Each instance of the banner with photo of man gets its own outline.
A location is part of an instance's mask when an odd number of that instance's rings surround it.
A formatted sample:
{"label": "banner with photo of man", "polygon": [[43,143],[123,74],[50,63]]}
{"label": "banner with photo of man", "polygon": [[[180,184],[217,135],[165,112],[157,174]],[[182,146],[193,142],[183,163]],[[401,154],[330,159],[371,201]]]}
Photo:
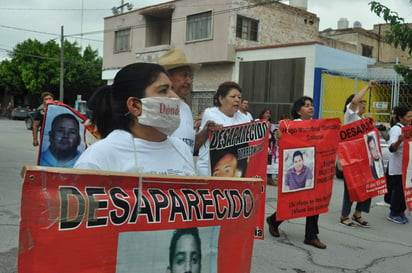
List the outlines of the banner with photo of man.
{"label": "banner with photo of man", "polygon": [[403,148],[402,172],[404,193],[406,206],[409,211],[412,211],[412,162],[411,158],[412,150],[411,152],[412,146],[412,126],[402,127],[402,134],[404,135]]}
{"label": "banner with photo of man", "polygon": [[380,145],[379,132],[375,127],[372,119],[362,119],[355,122],[342,126],[339,134],[340,140],[338,151],[338,155],[342,168],[348,190],[349,196],[351,201],[363,201],[373,197],[385,194],[387,192],[386,183],[386,178],[384,164]]}
{"label": "banner with photo of man", "polygon": [[[269,122],[263,120],[232,126],[224,127],[211,135],[210,148],[210,163],[212,176],[225,177],[259,177],[265,182],[261,192],[262,196],[262,200],[265,200],[268,154],[268,139],[270,127]],[[263,239],[265,208],[265,202],[261,203],[258,221],[256,224],[255,237],[258,239]]]}
{"label": "banner with photo of man", "polygon": [[33,166],[26,166],[24,170],[19,241],[18,272],[42,273],[49,272],[69,273],[76,272],[116,273],[143,272],[164,272],[177,273],[181,272],[204,273],[226,272],[249,273],[251,269],[255,225],[262,200],[261,190],[263,181],[258,178],[213,178],[140,174],[61,168],[52,168]]}
{"label": "banner with photo of man", "polygon": [[317,119],[319,120],[295,121],[280,121],[280,128],[281,135],[279,143],[279,169],[278,190],[277,213],[277,219],[282,220],[314,215],[327,212],[331,198],[334,175],[340,125],[339,119]]}
{"label": "banner with photo of man", "polygon": [[45,108],[43,123],[41,129],[41,139],[37,165],[41,166],[56,167],[71,168],[79,157],[80,155],[87,147],[98,139],[98,133],[90,123],[88,118],[69,106],[59,102],[48,102]]}

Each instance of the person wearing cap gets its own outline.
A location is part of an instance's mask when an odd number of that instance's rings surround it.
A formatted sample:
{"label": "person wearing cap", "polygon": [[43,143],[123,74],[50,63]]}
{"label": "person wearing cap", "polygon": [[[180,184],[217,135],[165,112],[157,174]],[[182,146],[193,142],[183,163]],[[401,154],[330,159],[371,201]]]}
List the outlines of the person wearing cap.
{"label": "person wearing cap", "polygon": [[[201,64],[191,63],[187,62],[186,56],[182,50],[178,49],[171,49],[158,58],[157,63],[163,66],[167,70],[174,92],[178,95],[181,100],[180,105],[180,120],[181,120],[179,128],[171,135],[181,139],[191,148],[192,152],[197,152],[201,146],[206,142],[209,130],[213,126],[206,126],[205,129],[196,134],[194,130],[192,112],[189,106],[185,101],[185,98],[189,95],[192,88],[193,80],[193,73],[197,71],[201,68]],[[211,120],[208,124],[214,124]]]}

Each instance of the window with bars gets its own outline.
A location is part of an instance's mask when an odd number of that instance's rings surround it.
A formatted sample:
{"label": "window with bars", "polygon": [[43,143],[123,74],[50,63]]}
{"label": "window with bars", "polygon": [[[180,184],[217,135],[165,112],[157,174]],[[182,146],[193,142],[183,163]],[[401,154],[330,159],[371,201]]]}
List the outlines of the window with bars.
{"label": "window with bars", "polygon": [[187,17],[187,27],[186,40],[189,41],[199,40],[204,39],[208,39],[212,37],[212,11],[208,11],[208,12],[199,13],[197,14],[191,15]]}
{"label": "window with bars", "polygon": [[117,52],[126,51],[131,49],[130,38],[130,34],[131,30],[129,29],[123,29],[125,30],[120,30],[115,32],[115,52]]}
{"label": "window with bars", "polygon": [[249,18],[237,15],[236,33],[236,37],[253,41],[257,41],[258,39],[258,26],[259,22],[260,21]]}

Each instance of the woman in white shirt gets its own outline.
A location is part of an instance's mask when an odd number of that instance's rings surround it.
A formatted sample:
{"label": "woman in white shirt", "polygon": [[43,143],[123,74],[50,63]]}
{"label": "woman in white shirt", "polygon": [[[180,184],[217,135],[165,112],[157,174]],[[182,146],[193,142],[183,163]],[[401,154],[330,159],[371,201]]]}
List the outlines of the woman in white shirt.
{"label": "woman in white shirt", "polygon": [[[207,108],[203,115],[201,125],[199,129],[201,131],[208,121],[213,121],[216,127],[215,130],[224,126],[230,126],[250,122],[250,120],[244,115],[238,112],[240,106],[242,89],[236,82],[223,82],[218,88],[214,97],[216,107]],[[199,148],[199,156],[197,162],[197,174],[203,176],[211,176],[211,170],[209,162],[209,147],[210,141],[208,140]]]}
{"label": "woman in white shirt", "polygon": [[175,175],[195,175],[192,153],[189,147],[181,140],[170,136],[180,124],[179,111],[179,100],[171,88],[171,83],[163,67],[157,64],[143,63],[135,63],[124,67],[116,74],[113,85],[100,89],[92,96],[96,103],[88,103],[93,109],[93,119],[97,129],[105,133],[103,139],[98,141],[85,150],[76,163],[74,168],[115,171]]}
{"label": "woman in white shirt", "polygon": [[[295,121],[311,120],[315,112],[313,104],[313,99],[307,96],[303,96],[295,101],[292,107],[291,112],[292,116]],[[319,215],[315,215],[306,217],[305,232],[305,236],[304,243],[315,247],[321,249],[325,249],[327,246],[323,243],[322,243],[318,237],[319,231],[318,223]],[[276,216],[276,210],[273,214],[266,218],[266,220],[269,226],[269,231],[272,236],[276,237],[280,237],[280,233],[278,227],[284,220],[278,220]],[[280,132],[278,130],[276,136],[278,140],[282,137]]]}

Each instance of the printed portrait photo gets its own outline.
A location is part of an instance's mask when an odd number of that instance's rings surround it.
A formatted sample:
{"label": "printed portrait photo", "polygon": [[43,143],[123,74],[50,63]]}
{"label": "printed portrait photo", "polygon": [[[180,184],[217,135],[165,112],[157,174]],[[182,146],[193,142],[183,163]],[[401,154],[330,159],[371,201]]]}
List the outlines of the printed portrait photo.
{"label": "printed portrait photo", "polygon": [[153,272],[182,273],[188,272],[195,273],[217,273],[217,265],[218,243],[220,231],[220,226],[214,226],[212,227],[200,227],[176,229],[171,230],[149,231],[125,232],[119,233],[117,254],[116,273],[149,273]]}
{"label": "printed portrait photo", "polygon": [[314,172],[315,162],[314,158],[315,154],[315,150],[314,147],[306,147],[308,148],[288,149],[283,150],[283,179],[282,192],[291,192],[310,189],[314,188]]}
{"label": "printed portrait photo", "polygon": [[378,179],[384,177],[385,175],[384,164],[381,152],[379,148],[379,144],[377,140],[377,136],[375,131],[373,131],[363,136],[365,137],[364,138],[369,161],[369,167],[371,171],[373,179]]}
{"label": "printed portrait photo", "polygon": [[211,170],[212,176],[225,177],[245,177],[247,169],[248,163],[248,157],[244,157],[240,156],[242,149],[246,148],[247,144],[245,145],[243,144],[219,150],[214,150],[210,152]]}
{"label": "printed portrait photo", "polygon": [[45,122],[42,136],[39,162],[39,166],[72,168],[80,155],[85,150],[84,135],[85,129],[81,122],[81,120],[72,113],[68,108],[52,104],[49,104],[44,123]]}

